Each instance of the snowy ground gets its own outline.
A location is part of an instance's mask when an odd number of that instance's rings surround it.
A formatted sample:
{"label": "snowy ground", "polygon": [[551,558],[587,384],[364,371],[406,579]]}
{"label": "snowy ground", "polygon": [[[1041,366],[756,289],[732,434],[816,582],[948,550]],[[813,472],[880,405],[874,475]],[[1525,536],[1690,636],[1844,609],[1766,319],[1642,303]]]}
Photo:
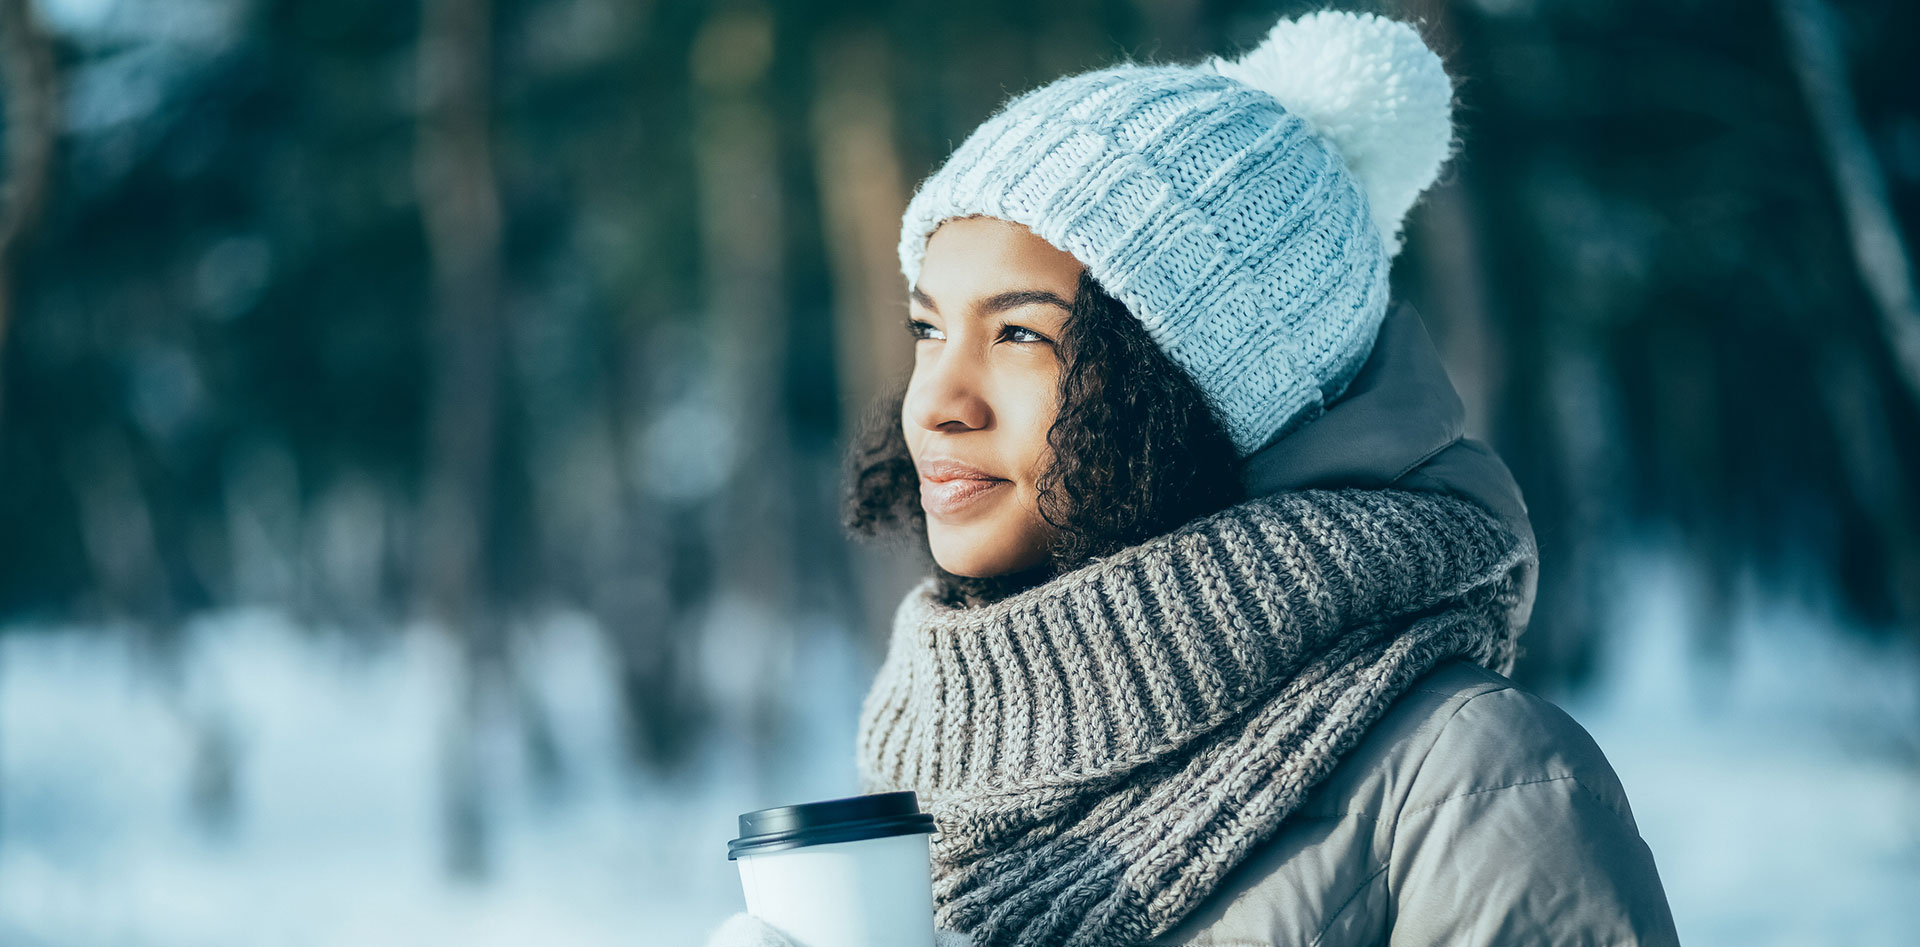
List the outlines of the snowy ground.
{"label": "snowy ground", "polygon": [[[713,740],[694,777],[667,785],[620,772],[607,660],[591,627],[564,616],[547,623],[531,651],[536,684],[553,713],[570,779],[556,798],[531,785],[509,726],[484,742],[499,872],[484,885],[451,882],[440,869],[439,736],[455,703],[452,651],[428,629],[410,629],[378,653],[259,611],[224,613],[195,624],[180,684],[163,687],[118,634],[70,629],[14,629],[0,636],[0,943],[25,947],[287,945],[693,945],[741,899],[724,846],[739,810],[852,792],[851,731],[872,662],[829,629],[809,629],[766,673],[812,681],[791,710],[792,737],[782,758],[754,763],[740,741]],[[1682,633],[1689,605],[1675,561],[1648,558],[1626,576],[1633,590],[1602,688],[1560,701],[1594,733],[1615,764],[1658,861],[1685,944],[1910,945],[1920,941],[1920,655],[1910,646],[1871,646],[1837,636],[1810,617],[1769,605],[1740,624],[1731,660],[1698,657]],[[238,761],[233,822],[210,828],[192,815],[193,758],[211,719]],[[715,638],[715,679],[736,644]]]}
{"label": "snowy ground", "polygon": [[1693,651],[1684,628],[1690,608],[1684,559],[1647,556],[1625,569],[1626,584],[1637,591],[1623,612],[1602,688],[1559,703],[1588,728],[1614,765],[1661,871],[1683,943],[1691,945],[1920,945],[1920,652],[1910,639],[1875,645],[1838,633],[1815,616],[1777,602],[1746,602],[1728,660],[1708,661]]}

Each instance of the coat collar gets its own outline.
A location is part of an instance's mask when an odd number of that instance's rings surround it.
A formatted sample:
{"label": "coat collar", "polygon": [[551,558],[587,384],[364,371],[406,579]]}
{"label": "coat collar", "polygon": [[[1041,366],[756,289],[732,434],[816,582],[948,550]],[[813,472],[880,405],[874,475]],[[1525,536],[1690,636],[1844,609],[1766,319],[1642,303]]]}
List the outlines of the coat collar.
{"label": "coat collar", "polygon": [[[1509,531],[1531,543],[1534,537],[1525,500],[1509,468],[1486,443],[1465,436],[1465,408],[1418,313],[1404,300],[1389,308],[1369,357],[1347,388],[1317,417],[1255,451],[1243,461],[1242,482],[1248,497],[1305,489],[1352,487],[1413,489],[1445,493],[1470,500],[1495,515]],[[1537,588],[1537,567],[1522,576],[1522,595],[1514,616],[1516,629],[1526,627]]]}

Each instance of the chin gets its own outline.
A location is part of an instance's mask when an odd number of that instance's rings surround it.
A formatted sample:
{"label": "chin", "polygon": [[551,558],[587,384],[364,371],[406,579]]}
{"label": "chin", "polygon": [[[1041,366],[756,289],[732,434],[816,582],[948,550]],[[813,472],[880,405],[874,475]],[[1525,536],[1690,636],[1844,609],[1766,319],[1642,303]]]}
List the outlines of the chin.
{"label": "chin", "polygon": [[969,544],[932,544],[934,561],[944,570],[955,575],[973,578],[983,578],[1014,571],[994,556]]}
{"label": "chin", "polygon": [[1011,531],[993,529],[991,524],[970,524],[964,527],[945,526],[930,520],[928,524],[929,545],[934,561],[943,569],[955,575],[973,578],[983,578],[1017,572],[1037,564],[1043,557],[1026,548],[1019,538],[1006,535]]}

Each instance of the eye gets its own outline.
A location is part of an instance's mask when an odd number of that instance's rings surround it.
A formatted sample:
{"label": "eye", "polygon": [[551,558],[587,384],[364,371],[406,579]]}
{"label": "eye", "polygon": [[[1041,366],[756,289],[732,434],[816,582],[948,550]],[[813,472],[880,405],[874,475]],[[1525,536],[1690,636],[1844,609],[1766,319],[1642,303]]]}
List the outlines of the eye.
{"label": "eye", "polygon": [[1030,329],[1021,326],[1009,324],[1002,329],[1002,337],[1014,342],[1051,344],[1052,340]]}
{"label": "eye", "polygon": [[905,324],[909,333],[915,340],[933,339],[938,340],[945,340],[944,332],[925,321],[909,318]]}

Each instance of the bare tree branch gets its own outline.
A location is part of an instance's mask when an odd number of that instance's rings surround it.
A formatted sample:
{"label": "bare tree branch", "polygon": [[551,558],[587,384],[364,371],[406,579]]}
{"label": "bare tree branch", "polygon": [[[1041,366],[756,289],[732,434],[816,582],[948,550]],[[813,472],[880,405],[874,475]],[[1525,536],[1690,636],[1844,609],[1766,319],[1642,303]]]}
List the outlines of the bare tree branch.
{"label": "bare tree branch", "polygon": [[1783,28],[1789,58],[1797,74],[1840,198],[1856,265],[1873,302],[1894,363],[1916,404],[1920,404],[1920,299],[1916,299],[1912,263],[1895,220],[1885,178],[1859,119],[1848,77],[1846,60],[1831,7],[1823,0],[1776,0],[1775,7]]}

